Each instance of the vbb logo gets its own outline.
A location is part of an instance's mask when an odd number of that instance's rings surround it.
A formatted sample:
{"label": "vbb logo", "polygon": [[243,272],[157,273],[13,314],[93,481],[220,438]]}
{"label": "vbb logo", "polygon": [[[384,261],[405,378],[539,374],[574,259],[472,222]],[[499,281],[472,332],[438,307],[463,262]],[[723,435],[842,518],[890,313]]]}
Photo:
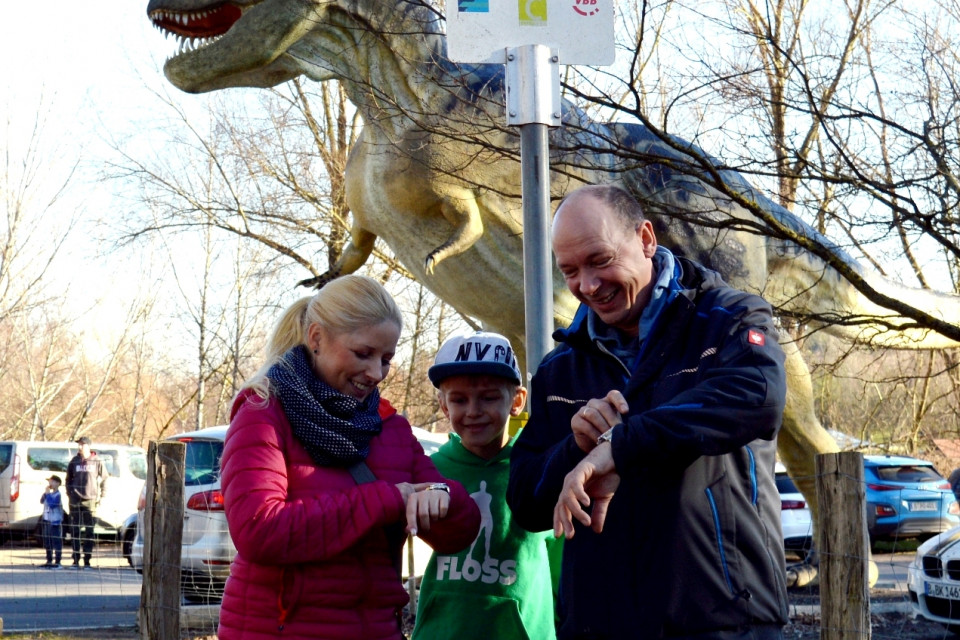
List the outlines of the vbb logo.
{"label": "vbb logo", "polygon": [[583,16],[592,16],[599,12],[598,0],[574,0],[573,10]]}

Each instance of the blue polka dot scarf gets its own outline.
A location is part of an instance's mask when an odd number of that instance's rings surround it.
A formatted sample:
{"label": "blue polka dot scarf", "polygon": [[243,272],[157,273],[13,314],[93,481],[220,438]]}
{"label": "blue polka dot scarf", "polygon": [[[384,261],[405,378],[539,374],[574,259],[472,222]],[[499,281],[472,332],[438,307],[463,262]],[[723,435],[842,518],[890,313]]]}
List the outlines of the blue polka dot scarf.
{"label": "blue polka dot scarf", "polygon": [[300,441],[317,464],[323,466],[348,466],[365,459],[369,452],[369,442],[381,431],[382,423],[378,412],[379,394],[375,388],[362,402],[338,392],[315,375],[311,367],[306,348],[299,344],[285,353],[280,360],[269,369],[267,374],[273,391],[278,398],[291,425],[295,437]]}

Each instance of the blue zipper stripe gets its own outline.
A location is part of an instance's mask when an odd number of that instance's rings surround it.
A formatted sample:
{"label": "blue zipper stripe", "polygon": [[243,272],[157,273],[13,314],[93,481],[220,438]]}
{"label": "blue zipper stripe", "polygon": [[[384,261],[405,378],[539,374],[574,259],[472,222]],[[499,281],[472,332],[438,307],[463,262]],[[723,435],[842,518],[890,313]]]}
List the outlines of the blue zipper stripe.
{"label": "blue zipper stripe", "polygon": [[730,591],[735,595],[725,555],[724,546],[723,547],[719,516],[714,497],[710,488],[706,488],[705,493],[711,509],[714,523],[718,550],[725,580]]}
{"label": "blue zipper stripe", "polygon": [[749,459],[749,474],[751,485],[752,494],[751,495],[751,502],[754,507],[756,507],[758,502],[758,483],[756,469],[756,463],[755,454],[749,446],[745,446]]}
{"label": "blue zipper stripe", "polygon": [[697,312],[696,315],[701,318],[709,318],[710,314],[718,312],[729,316],[733,316],[733,311],[721,306],[716,306],[705,312],[701,311]]}

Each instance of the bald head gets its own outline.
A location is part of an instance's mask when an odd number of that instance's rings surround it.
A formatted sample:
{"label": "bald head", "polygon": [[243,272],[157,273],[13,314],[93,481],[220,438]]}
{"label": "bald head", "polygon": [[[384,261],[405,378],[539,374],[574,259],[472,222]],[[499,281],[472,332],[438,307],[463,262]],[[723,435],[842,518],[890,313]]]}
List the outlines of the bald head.
{"label": "bald head", "polygon": [[578,299],[595,311],[602,321],[630,335],[636,335],[640,316],[650,298],[653,276],[652,258],[656,250],[656,240],[651,223],[644,219],[640,205],[622,189],[607,185],[582,187],[568,195],[560,204],[554,218],[552,230],[552,243],[557,265],[564,277],[568,288]]}

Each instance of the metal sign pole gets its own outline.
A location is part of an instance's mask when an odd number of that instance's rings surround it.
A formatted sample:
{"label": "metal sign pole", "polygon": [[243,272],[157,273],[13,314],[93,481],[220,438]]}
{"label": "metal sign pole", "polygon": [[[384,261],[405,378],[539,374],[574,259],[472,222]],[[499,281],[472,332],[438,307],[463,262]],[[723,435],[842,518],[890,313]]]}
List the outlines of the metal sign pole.
{"label": "metal sign pole", "polygon": [[447,54],[451,61],[484,64],[506,64],[507,124],[520,127],[521,149],[526,370],[526,383],[529,388],[533,372],[552,346],[553,314],[553,275],[549,241],[550,191],[548,128],[561,126],[560,83],[559,79],[560,47],[563,52],[563,64],[609,65],[615,61],[614,0],[579,0],[532,2],[528,0],[446,0]]}
{"label": "metal sign pole", "polygon": [[526,348],[526,383],[529,388],[533,372],[552,347],[553,313],[553,284],[549,237],[550,191],[548,126],[559,126],[561,116],[558,61],[558,54],[542,44],[506,49],[507,124],[520,127],[521,141],[524,289]]}

